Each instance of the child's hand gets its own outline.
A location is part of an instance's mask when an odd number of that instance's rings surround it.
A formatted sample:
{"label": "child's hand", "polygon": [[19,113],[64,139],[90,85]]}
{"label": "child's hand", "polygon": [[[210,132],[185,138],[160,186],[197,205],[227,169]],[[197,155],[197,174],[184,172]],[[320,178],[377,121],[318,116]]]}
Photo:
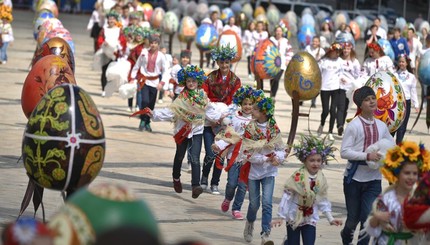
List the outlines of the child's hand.
{"label": "child's hand", "polygon": [[211,147],[214,153],[218,153],[222,150],[219,148],[220,147],[215,144],[212,144]]}
{"label": "child's hand", "polygon": [[284,222],[284,220],[282,219],[278,219],[276,220],[271,222],[271,226],[272,228],[277,227],[281,227]]}
{"label": "child's hand", "polygon": [[336,219],[335,219],[331,221],[330,224],[330,225],[341,226],[343,224],[342,220]]}
{"label": "child's hand", "polygon": [[390,216],[391,216],[390,212],[385,212],[377,211],[374,213],[374,217],[381,223],[382,222],[389,223],[390,221]]}

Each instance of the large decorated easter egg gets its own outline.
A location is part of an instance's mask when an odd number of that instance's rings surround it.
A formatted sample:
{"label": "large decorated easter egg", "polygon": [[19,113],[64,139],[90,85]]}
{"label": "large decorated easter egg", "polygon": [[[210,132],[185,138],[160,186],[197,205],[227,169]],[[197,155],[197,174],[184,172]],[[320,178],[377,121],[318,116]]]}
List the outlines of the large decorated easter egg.
{"label": "large decorated easter egg", "polygon": [[195,14],[194,12],[193,18],[199,23],[205,18],[209,15],[209,8],[207,4],[208,3],[201,2],[197,5],[196,10]]}
{"label": "large decorated easter egg", "polygon": [[361,37],[361,33],[359,25],[355,21],[351,20],[353,21],[350,21],[349,25],[351,29],[355,40],[357,40]]}
{"label": "large decorated easter egg", "polygon": [[407,22],[406,22],[405,18],[401,17],[397,17],[395,23],[395,27],[400,28],[400,30],[402,30],[407,26]]}
{"label": "large decorated easter egg", "polygon": [[22,108],[25,115],[28,118],[42,97],[52,88],[61,84],[66,83],[76,84],[73,72],[67,61],[59,56],[51,54],[40,58],[32,67],[26,78],[22,89],[21,102]]}
{"label": "large decorated easter egg", "polygon": [[75,65],[74,56],[72,50],[67,42],[63,39],[59,37],[53,37],[47,41],[38,49],[37,50],[33,58],[32,63],[32,67],[39,60],[43,57],[44,57],[51,54],[59,56],[64,59],[65,59],[74,73],[75,69]]}
{"label": "large decorated easter egg", "polygon": [[179,41],[186,43],[194,40],[197,31],[197,27],[195,22],[194,19],[189,16],[184,16],[182,19],[179,27],[178,36]]}
{"label": "large decorated easter egg", "polygon": [[55,87],[45,94],[31,114],[26,127],[22,145],[22,156],[27,175],[35,182],[42,187],[62,191],[73,192],[91,182],[98,174],[103,164],[105,152],[105,136],[101,118],[95,104],[87,92],[77,86],[70,84],[63,84]]}
{"label": "large decorated easter egg", "polygon": [[270,24],[274,25],[278,24],[278,23],[280,19],[280,12],[278,8],[275,5],[271,4],[270,4],[268,8],[266,13],[267,19]]}
{"label": "large decorated easter egg", "polygon": [[57,37],[61,38],[66,41],[70,48],[73,53],[75,53],[75,48],[73,40],[70,33],[67,29],[62,27],[57,27],[59,28],[56,28],[47,33],[44,39],[41,44],[42,45],[46,42],[52,38]]}
{"label": "large decorated easter egg", "polygon": [[341,32],[336,36],[335,41],[337,43],[343,44],[346,43],[351,43],[355,48],[355,41],[354,37],[351,33],[347,32]]}
{"label": "large decorated easter egg", "polygon": [[157,29],[161,27],[163,19],[165,15],[165,12],[163,8],[159,7],[158,7],[156,8],[155,8],[151,16],[150,23],[152,28],[156,28]]}
{"label": "large decorated easter egg", "polygon": [[63,24],[62,23],[59,19],[55,18],[49,18],[51,19],[46,19],[39,28],[39,31],[37,37],[37,44],[40,46],[43,42],[47,34],[51,31],[57,28],[64,28]]}
{"label": "large decorated easter egg", "polygon": [[348,24],[350,20],[348,14],[344,11],[340,11],[335,15],[333,17],[335,28],[336,30],[339,29],[340,25],[343,24]]}
{"label": "large decorated easter egg", "polygon": [[195,42],[197,47],[201,50],[203,51],[207,51],[217,46],[218,34],[214,25],[212,24],[206,23],[202,23],[198,28],[196,34]]}
{"label": "large decorated easter egg", "polygon": [[301,19],[301,26],[310,26],[314,27],[315,25],[315,20],[313,16],[314,15],[308,14],[304,14]]}
{"label": "large decorated easter egg", "polygon": [[354,20],[358,25],[360,29],[360,31],[363,35],[368,27],[369,22],[367,18],[366,17],[362,15],[359,15],[355,17]]}
{"label": "large decorated easter egg", "polygon": [[[136,198],[135,194],[126,187],[117,183],[111,182],[109,183],[99,183],[92,185],[88,188],[82,188],[71,196],[67,201],[51,219],[48,226],[55,231],[57,235],[54,240],[55,244],[74,245],[94,244],[95,241],[101,239],[106,233],[120,230],[124,228],[131,230],[140,230],[141,232],[133,233],[133,241],[142,241],[142,244],[150,244],[159,245],[162,241],[160,231],[153,213],[144,201]],[[111,241],[106,244],[118,244]],[[126,238],[122,237],[123,241]]]}
{"label": "large decorated easter egg", "polygon": [[300,49],[304,50],[306,46],[311,44],[312,40],[312,38],[316,35],[315,28],[312,26],[302,26],[297,36],[297,37],[299,44]]}
{"label": "large decorated easter egg", "polygon": [[365,85],[371,87],[375,91],[377,102],[377,108],[374,114],[375,117],[385,123],[389,129],[391,133],[395,132],[401,125],[405,117],[406,107],[406,101],[404,92],[402,87],[400,83],[396,77],[390,72],[384,71],[380,71],[371,76]]}
{"label": "large decorated easter egg", "polygon": [[287,68],[285,72],[284,81],[284,86],[288,94],[292,97],[293,95],[293,91],[297,91],[299,95],[299,100],[309,100],[317,96],[320,91],[321,87],[321,73],[317,62],[314,57],[307,52],[301,51],[294,55],[289,63]]}
{"label": "large decorated easter egg", "polygon": [[251,61],[251,69],[252,73],[259,77],[261,79],[269,79],[274,77],[280,72],[281,68],[281,59],[279,51],[275,44],[269,39],[265,39],[257,45],[254,51]]}
{"label": "large decorated easter egg", "polygon": [[39,28],[47,18],[48,19],[54,18],[54,16],[51,12],[47,11],[42,11],[38,17],[34,20],[33,24],[33,35],[35,40],[36,40],[38,35],[39,29]]}
{"label": "large decorated easter egg", "polygon": [[253,12],[253,8],[251,4],[249,3],[245,3],[243,6],[242,11],[244,12],[248,19],[252,19],[253,15],[252,16]]}
{"label": "large decorated easter egg", "polygon": [[150,20],[153,13],[153,8],[151,4],[147,2],[146,2],[141,5],[143,10],[143,15],[144,13],[145,20],[149,21]]}
{"label": "large decorated easter egg", "polygon": [[242,55],[242,43],[240,38],[236,32],[232,30],[227,30],[222,32],[223,33],[219,36],[218,45],[219,46],[229,46],[235,49],[236,53],[236,57],[230,62],[234,63],[240,60]]}
{"label": "large decorated easter egg", "polygon": [[41,12],[45,10],[47,10],[53,13],[56,18],[57,18],[59,13],[58,8],[55,2],[56,1],[48,0],[44,0],[38,7],[37,11],[35,12]]}
{"label": "large decorated easter egg", "polygon": [[228,21],[230,17],[234,17],[234,13],[233,13],[232,9],[227,7],[228,8],[224,8],[221,13],[220,17],[221,21],[225,24],[229,22]]}
{"label": "large decorated easter egg", "polygon": [[265,15],[266,11],[265,10],[262,6],[257,6],[254,11],[254,18],[255,18],[260,15]]}
{"label": "large decorated easter egg", "polygon": [[426,51],[420,58],[420,62],[418,68],[418,76],[421,82],[426,85],[430,85],[430,52]]}
{"label": "large decorated easter egg", "polygon": [[394,52],[392,47],[389,41],[385,39],[378,39],[378,43],[381,47],[385,54],[386,55],[390,57],[390,59],[394,61],[395,57],[394,56]]}
{"label": "large decorated easter egg", "polygon": [[173,34],[178,30],[179,24],[179,20],[177,16],[174,12],[170,11],[168,11],[164,16],[162,23],[163,32],[167,34]]}

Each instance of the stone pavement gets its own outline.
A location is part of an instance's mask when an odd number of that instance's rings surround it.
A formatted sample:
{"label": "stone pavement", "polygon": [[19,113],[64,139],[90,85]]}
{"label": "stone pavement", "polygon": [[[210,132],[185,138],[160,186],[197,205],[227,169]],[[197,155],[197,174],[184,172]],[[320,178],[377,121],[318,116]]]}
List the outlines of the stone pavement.
{"label": "stone pavement", "polygon": [[[137,131],[138,119],[128,117],[127,101],[115,96],[108,98],[101,98],[100,73],[92,70],[92,42],[86,29],[89,16],[60,14],[60,19],[72,35],[76,49],[75,59],[77,84],[89,93],[97,105],[102,117],[107,141],[105,163],[95,182],[119,182],[131,188],[150,205],[158,221],[165,241],[169,243],[190,238],[198,239],[213,245],[218,244],[246,244],[242,235],[245,222],[231,219],[230,213],[222,213],[219,208],[224,197],[205,193],[197,199],[191,199],[190,173],[183,172],[184,193],[176,194],[172,188],[171,169],[175,148],[172,136],[172,124],[167,122],[153,123],[153,133]],[[0,94],[0,107],[3,115],[0,120],[0,134],[3,139],[0,149],[0,225],[16,219],[27,183],[25,171],[20,160],[22,137],[27,120],[22,112],[20,102],[21,91],[36,44],[32,37],[32,26],[34,12],[15,10],[13,25],[16,40],[8,51],[9,59],[7,64],[0,66],[0,83],[3,88]],[[342,175],[345,164],[337,152],[337,162],[333,161],[323,170],[330,184],[329,197],[333,205],[333,216],[345,220],[345,208],[342,187]],[[276,104],[276,118],[285,140],[287,140],[291,119],[291,100],[281,84]],[[286,179],[300,165],[296,157],[290,157],[284,165],[280,167],[273,198],[273,216],[276,217],[277,208],[282,194],[282,186]],[[317,244],[340,244],[339,233],[342,227],[331,227],[323,216],[317,227]],[[309,118],[300,118],[297,133],[307,133],[308,129],[315,134],[319,121],[321,107],[318,99],[316,109],[312,109]],[[43,200],[48,220],[63,203],[59,192],[47,190]],[[413,133],[405,135],[407,139],[425,142],[430,139],[425,128],[425,121],[422,117]],[[244,84],[253,84],[247,77],[246,62],[243,58],[235,71],[243,80]],[[277,244],[281,244],[285,231],[283,227],[273,229],[271,236]],[[261,210],[260,210],[252,244],[260,244],[259,238]],[[186,46],[174,38],[174,53],[178,53]],[[193,44],[193,63],[198,64],[198,49]],[[226,174],[223,172],[220,187],[221,192],[225,190]],[[301,112],[307,112],[310,103],[305,101],[305,106],[301,107]],[[336,136],[335,146],[340,148],[341,137]],[[31,216],[33,208],[31,204],[25,214]],[[243,204],[243,213],[246,214],[248,200]],[[363,45],[357,45],[360,55],[363,50]],[[40,209],[36,217],[41,218],[42,214]],[[416,114],[412,114],[411,122],[415,119]],[[156,106],[167,106],[168,102]],[[293,39],[295,50],[297,46]],[[266,83],[267,90],[270,84]]]}

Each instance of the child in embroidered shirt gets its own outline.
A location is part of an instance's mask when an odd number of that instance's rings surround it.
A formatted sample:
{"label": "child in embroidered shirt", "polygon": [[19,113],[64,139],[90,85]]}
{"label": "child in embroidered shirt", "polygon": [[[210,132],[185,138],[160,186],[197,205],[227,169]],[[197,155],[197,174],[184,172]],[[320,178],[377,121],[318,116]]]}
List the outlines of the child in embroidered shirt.
{"label": "child in embroidered shirt", "polygon": [[418,176],[430,170],[430,163],[426,157],[430,154],[424,147],[424,145],[409,141],[405,141],[387,151],[383,165],[380,170],[383,175],[391,185],[384,190],[380,196],[375,200],[372,211],[366,223],[366,233],[375,238],[375,242],[380,245],[384,245],[388,244],[392,245],[411,244],[426,244],[422,239],[424,238],[420,232],[412,233],[406,228],[404,223],[403,208],[406,199],[412,195],[413,187],[418,180]]}
{"label": "child in embroidered shirt", "polygon": [[[323,212],[331,225],[338,226],[342,224],[342,220],[334,219],[331,213],[331,204],[327,197],[328,185],[327,180],[321,170],[322,164],[327,162],[328,157],[334,157],[332,143],[332,141],[325,145],[325,139],[321,140],[313,136],[302,136],[299,145],[294,145],[295,154],[300,161],[304,164],[301,168],[294,172],[287,181],[279,208],[278,215],[286,220],[287,230],[287,239],[284,244],[287,245],[300,245],[300,236],[302,236],[303,244],[315,244],[316,236],[316,224],[319,219],[319,211]],[[275,227],[284,221],[280,220],[273,223]]]}
{"label": "child in embroidered shirt", "polygon": [[[242,163],[236,160],[240,149],[241,143],[240,141],[246,127],[252,119],[253,95],[254,89],[250,86],[246,85],[237,90],[233,97],[233,103],[241,107],[241,110],[231,117],[231,122],[226,129],[219,132],[215,138],[216,140],[212,146],[213,151],[221,155],[221,157],[227,154],[227,166],[224,170],[228,171],[228,175],[225,194],[225,198],[221,205],[221,210],[226,213],[229,209],[230,203],[234,197],[234,202],[232,206],[232,215],[234,219],[242,220],[243,217],[240,211],[246,194],[246,185],[242,182],[239,181],[239,175]],[[217,167],[222,167],[220,163],[220,156],[216,160]]]}
{"label": "child in embroidered shirt", "polygon": [[207,95],[201,88],[203,82],[206,78],[202,69],[196,66],[191,65],[183,68],[178,72],[178,80],[180,85],[185,87],[178,97],[172,103],[169,108],[156,109],[152,111],[148,107],[132,115],[142,114],[146,114],[151,117],[154,121],[173,121],[175,125],[174,132],[174,137],[176,144],[176,151],[174,159],[172,176],[173,178],[173,185],[175,192],[182,193],[182,185],[180,180],[182,163],[189,144],[191,145],[189,152],[191,160],[192,170],[191,182],[192,186],[192,197],[197,198],[204,191],[200,185],[200,157],[205,116],[206,111],[209,101]]}
{"label": "child in embroidered shirt", "polygon": [[245,130],[242,141],[242,154],[240,159],[245,162],[241,169],[240,180],[248,184],[249,198],[249,203],[244,232],[244,240],[251,243],[253,236],[254,224],[258,210],[260,206],[260,196],[261,198],[262,212],[261,233],[262,244],[270,244],[269,236],[271,231],[272,211],[272,203],[273,191],[278,170],[278,165],[284,161],[286,152],[279,128],[274,118],[274,103],[272,99],[265,97],[263,90],[257,90],[254,94],[255,98],[252,113],[253,121],[248,124]]}

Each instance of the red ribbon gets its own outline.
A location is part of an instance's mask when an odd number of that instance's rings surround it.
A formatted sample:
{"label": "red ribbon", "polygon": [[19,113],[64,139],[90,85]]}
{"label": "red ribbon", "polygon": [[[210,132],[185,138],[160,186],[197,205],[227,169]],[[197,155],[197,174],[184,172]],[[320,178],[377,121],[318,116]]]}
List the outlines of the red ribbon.
{"label": "red ribbon", "polygon": [[175,140],[175,141],[178,145],[182,143],[187,137],[191,131],[192,129],[192,125],[191,123],[187,123],[173,136]]}
{"label": "red ribbon", "polygon": [[303,215],[306,216],[304,217],[309,216],[313,214],[313,207],[299,206],[299,210],[303,212]]}
{"label": "red ribbon", "polygon": [[228,163],[226,169],[225,167],[225,171],[229,171],[231,167],[232,167],[236,160],[239,154],[240,149],[242,144],[242,141],[239,141],[235,146],[233,150],[232,155]]}

